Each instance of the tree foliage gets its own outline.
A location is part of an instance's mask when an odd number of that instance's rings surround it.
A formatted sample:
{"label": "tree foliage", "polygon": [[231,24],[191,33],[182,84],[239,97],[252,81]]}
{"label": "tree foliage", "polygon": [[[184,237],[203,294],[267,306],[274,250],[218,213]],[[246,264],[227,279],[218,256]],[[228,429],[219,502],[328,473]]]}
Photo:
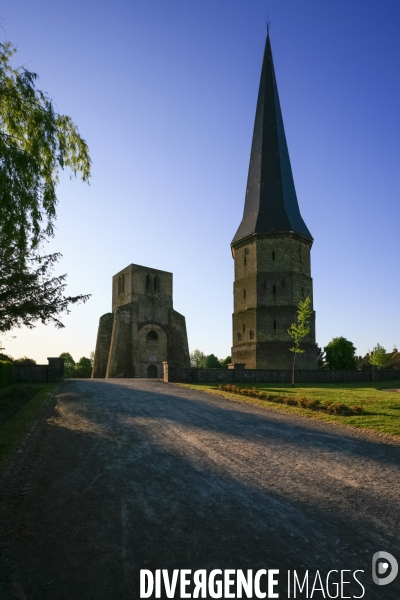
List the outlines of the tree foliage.
{"label": "tree foliage", "polygon": [[320,368],[324,366],[325,362],[325,355],[323,350],[318,344],[317,346],[317,367]]}
{"label": "tree foliage", "polygon": [[228,365],[231,364],[232,358],[231,360],[231,356],[227,356],[225,359],[221,359],[220,364],[221,362],[221,367],[226,368],[228,368]]}
{"label": "tree foliage", "polygon": [[384,347],[383,347],[378,343],[373,349],[369,361],[371,364],[379,368],[379,369],[383,367],[388,360],[390,356],[386,351]]}
{"label": "tree foliage", "polygon": [[312,314],[311,301],[310,297],[308,297],[303,301],[299,302],[297,314],[297,323],[292,323],[288,331],[288,333],[293,340],[294,345],[290,350],[293,354],[292,381],[292,388],[294,385],[295,363],[296,355],[306,352],[305,350],[300,348],[300,343],[311,331],[309,325],[309,321]]}
{"label": "tree foliage", "polygon": [[207,356],[205,362],[205,367],[208,368],[221,368],[221,364],[219,360],[214,354],[211,354]]}
{"label": "tree foliage", "polygon": [[218,359],[214,354],[207,355],[197,349],[190,353],[190,362],[192,367],[203,368],[227,368],[227,366],[231,361],[231,357],[229,356],[222,360]]}
{"label": "tree foliage", "polygon": [[64,376],[68,378],[90,378],[92,371],[92,363],[90,358],[85,357],[81,357],[78,362],[74,360],[70,353],[66,352],[60,353],[60,358],[64,358]]}
{"label": "tree foliage", "polygon": [[3,248],[11,243],[22,261],[31,248],[36,248],[43,237],[53,236],[53,232],[57,200],[55,190],[60,169],[68,168],[73,176],[80,174],[83,180],[88,181],[90,174],[90,159],[86,142],[80,136],[77,128],[70,117],[57,113],[48,94],[36,88],[37,75],[22,67],[14,68],[9,61],[16,51],[10,43],[0,43],[0,244]]}
{"label": "tree foliage", "polygon": [[9,43],[0,43],[0,333],[21,326],[33,327],[35,322],[50,323],[63,327],[58,315],[68,312],[68,305],[86,301],[89,296],[64,296],[66,274],[54,278],[52,271],[54,264],[61,255],[57,253],[40,257],[39,250],[44,240],[53,235],[57,200],[55,192],[60,169],[68,168],[72,176],[80,175],[85,182],[90,177],[90,161],[87,144],[81,137],[71,118],[57,113],[48,94],[36,88],[37,75],[22,67],[14,68],[10,61],[16,49]]}
{"label": "tree foliage", "polygon": [[66,275],[52,276],[53,265],[61,255],[55,254],[40,257],[31,253],[27,259],[22,264],[19,256],[19,252],[14,244],[6,248],[0,246],[0,333],[8,331],[13,328],[25,326],[31,329],[38,320],[44,324],[51,323],[60,328],[64,326],[59,318],[62,313],[69,313],[69,305],[87,301],[89,295],[69,296],[64,295]]}
{"label": "tree foliage", "polygon": [[338,370],[339,369],[356,369],[356,360],[355,356],[356,350],[352,342],[341,336],[332,339],[326,347],[324,347],[327,362],[330,369]]}
{"label": "tree foliage", "polygon": [[71,355],[71,354],[67,352],[64,352],[59,355],[60,358],[64,358],[64,377],[72,377],[75,375],[73,375],[75,367],[75,361]]}
{"label": "tree foliage", "polygon": [[206,355],[198,349],[197,349],[190,353],[190,363],[192,367],[202,368],[205,367]]}
{"label": "tree foliage", "polygon": [[20,366],[24,366],[35,365],[37,364],[35,359],[33,359],[25,356],[20,358],[19,358],[14,361],[14,365]]}

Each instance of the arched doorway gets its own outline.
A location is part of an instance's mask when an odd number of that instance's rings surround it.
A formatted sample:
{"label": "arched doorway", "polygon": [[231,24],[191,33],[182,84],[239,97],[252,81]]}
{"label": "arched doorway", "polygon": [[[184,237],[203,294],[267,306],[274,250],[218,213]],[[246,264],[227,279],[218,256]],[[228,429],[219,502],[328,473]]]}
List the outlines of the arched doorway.
{"label": "arched doorway", "polygon": [[149,365],[149,367],[147,369],[147,377],[150,378],[157,378],[158,376],[158,370],[156,365]]}

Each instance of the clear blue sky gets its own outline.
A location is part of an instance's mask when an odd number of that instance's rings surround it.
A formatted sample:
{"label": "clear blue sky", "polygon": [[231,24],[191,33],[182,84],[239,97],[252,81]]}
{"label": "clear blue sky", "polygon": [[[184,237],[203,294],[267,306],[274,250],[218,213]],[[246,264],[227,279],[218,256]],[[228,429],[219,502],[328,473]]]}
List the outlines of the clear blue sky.
{"label": "clear blue sky", "polygon": [[186,316],[190,350],[197,349],[223,357],[230,355],[233,270],[230,242],[241,220],[267,16],[271,22],[271,39],[285,127],[301,212],[315,240],[311,255],[318,342],[321,347],[340,334],[352,340],[361,355],[379,342],[389,350],[400,343],[399,297],[400,153],[400,0],[150,0],[120,1],[3,0],[0,11],[3,24],[1,37],[19,47],[14,62],[40,74],[39,86],[51,94],[60,112],[71,115],[89,145],[93,162],[93,175],[90,186],[63,176],[58,189],[59,204],[56,236],[47,249],[64,254],[57,271],[68,274],[68,293],[92,293],[89,303],[73,308],[62,331],[40,326],[31,331],[20,329],[1,339],[8,353],[14,356],[28,355],[41,362],[68,350],[76,360],[94,350],[99,317],[111,308],[111,276],[132,262],[174,272],[174,308]]}

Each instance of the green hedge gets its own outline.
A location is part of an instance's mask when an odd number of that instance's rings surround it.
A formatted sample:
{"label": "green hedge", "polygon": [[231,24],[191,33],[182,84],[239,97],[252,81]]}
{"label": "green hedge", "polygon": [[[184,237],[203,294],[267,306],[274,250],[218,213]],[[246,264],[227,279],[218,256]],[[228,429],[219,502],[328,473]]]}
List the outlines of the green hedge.
{"label": "green hedge", "polygon": [[13,383],[13,366],[11,362],[7,361],[0,361],[0,388],[3,387],[10,385]]}

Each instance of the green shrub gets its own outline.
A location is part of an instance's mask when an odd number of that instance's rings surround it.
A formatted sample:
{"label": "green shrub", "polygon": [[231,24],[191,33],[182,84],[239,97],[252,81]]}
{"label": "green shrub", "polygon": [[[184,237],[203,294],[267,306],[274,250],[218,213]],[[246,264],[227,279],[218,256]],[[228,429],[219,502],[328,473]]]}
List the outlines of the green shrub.
{"label": "green shrub", "polygon": [[219,389],[232,393],[238,394],[243,396],[256,398],[275,403],[285,404],[288,406],[299,406],[303,408],[319,411],[325,411],[331,414],[347,416],[361,414],[364,412],[362,407],[358,406],[353,406],[352,408],[340,402],[338,403],[333,403],[321,404],[320,400],[304,397],[296,398],[274,394],[269,394],[254,387],[252,388],[242,388],[234,384],[220,384]]}
{"label": "green shrub", "polygon": [[321,404],[319,400],[315,399],[311,399],[304,397],[302,397],[298,399],[298,403],[301,407],[306,408],[313,410],[318,410],[321,408]]}
{"label": "green shrub", "polygon": [[352,409],[343,403],[339,402],[337,403],[332,403],[325,405],[325,409],[328,413],[332,414],[343,415],[348,415],[353,414]]}
{"label": "green shrub", "polygon": [[283,397],[282,399],[283,403],[284,403],[289,406],[297,406],[298,404],[297,400],[293,398],[287,397]]}
{"label": "green shrub", "polygon": [[15,360],[14,363],[17,366],[28,366],[35,365],[37,364],[35,360],[25,356]]}
{"label": "green shrub", "polygon": [[13,380],[13,366],[11,362],[7,361],[0,361],[0,388],[3,387],[7,386],[12,384]]}

